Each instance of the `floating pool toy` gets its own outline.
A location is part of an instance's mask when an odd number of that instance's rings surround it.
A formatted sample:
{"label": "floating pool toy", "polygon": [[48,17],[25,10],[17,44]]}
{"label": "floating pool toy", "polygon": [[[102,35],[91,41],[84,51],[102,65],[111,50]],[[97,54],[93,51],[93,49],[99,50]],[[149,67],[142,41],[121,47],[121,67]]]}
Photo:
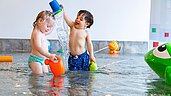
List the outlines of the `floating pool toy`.
{"label": "floating pool toy", "polygon": [[61,12],[62,10],[62,8],[56,0],[54,0],[49,3],[49,4],[51,7],[53,11],[54,15],[55,15]]}
{"label": "floating pool toy", "polygon": [[96,63],[92,61],[91,63],[90,61],[90,67],[89,65],[90,71],[95,71],[99,68],[97,68],[97,64]]}
{"label": "floating pool toy", "polygon": [[56,56],[57,60],[53,61],[46,59],[45,62],[46,65],[49,65],[51,70],[54,75],[55,76],[59,76],[65,73],[65,70],[64,63],[60,57]]}
{"label": "floating pool toy", "polygon": [[0,56],[0,62],[12,62],[13,61],[13,57],[11,56]]}
{"label": "floating pool toy", "polygon": [[109,52],[111,54],[118,54],[120,50],[121,47],[120,47],[118,42],[117,41],[113,41],[108,44]]}
{"label": "floating pool toy", "polygon": [[161,78],[165,79],[166,83],[170,85],[171,85],[171,43],[169,42],[164,44],[163,44],[152,49],[147,53],[146,53],[144,57],[146,62],[147,62],[147,63],[156,74]]}
{"label": "floating pool toy", "polygon": [[65,51],[61,49],[56,52],[62,53]]}

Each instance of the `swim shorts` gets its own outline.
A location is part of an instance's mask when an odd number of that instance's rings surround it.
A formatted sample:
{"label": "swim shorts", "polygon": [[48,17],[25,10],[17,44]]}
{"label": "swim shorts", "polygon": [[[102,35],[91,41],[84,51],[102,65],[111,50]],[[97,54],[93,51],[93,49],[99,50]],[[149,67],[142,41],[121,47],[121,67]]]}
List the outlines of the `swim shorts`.
{"label": "swim shorts", "polygon": [[30,69],[30,64],[33,62],[39,62],[42,66],[45,65],[44,62],[45,59],[44,58],[40,58],[40,57],[34,55],[30,55],[28,61],[28,65]]}
{"label": "swim shorts", "polygon": [[75,56],[73,56],[70,52],[70,55],[68,59],[68,66],[69,70],[73,71],[80,70],[89,71],[90,70],[89,67],[89,61],[90,57],[88,53],[87,52],[86,50],[85,52],[79,55]]}

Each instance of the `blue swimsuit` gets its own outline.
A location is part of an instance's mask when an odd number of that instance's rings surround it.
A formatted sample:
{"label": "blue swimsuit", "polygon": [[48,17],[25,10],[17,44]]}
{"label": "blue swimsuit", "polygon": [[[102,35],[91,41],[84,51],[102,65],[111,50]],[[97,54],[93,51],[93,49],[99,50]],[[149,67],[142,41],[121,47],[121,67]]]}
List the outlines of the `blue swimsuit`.
{"label": "blue swimsuit", "polygon": [[70,52],[70,55],[68,59],[68,66],[69,70],[73,71],[80,70],[89,71],[90,70],[89,67],[89,60],[90,58],[89,53],[88,55],[86,50],[85,52],[79,55],[75,56],[73,56]]}

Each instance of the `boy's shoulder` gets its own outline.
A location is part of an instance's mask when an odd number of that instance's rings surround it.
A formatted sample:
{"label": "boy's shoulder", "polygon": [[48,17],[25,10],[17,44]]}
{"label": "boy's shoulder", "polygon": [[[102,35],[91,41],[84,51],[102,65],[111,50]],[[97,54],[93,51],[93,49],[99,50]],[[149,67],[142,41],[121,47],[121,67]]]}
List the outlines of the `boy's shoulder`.
{"label": "boy's shoulder", "polygon": [[89,31],[86,29],[85,30],[85,31],[88,35]]}

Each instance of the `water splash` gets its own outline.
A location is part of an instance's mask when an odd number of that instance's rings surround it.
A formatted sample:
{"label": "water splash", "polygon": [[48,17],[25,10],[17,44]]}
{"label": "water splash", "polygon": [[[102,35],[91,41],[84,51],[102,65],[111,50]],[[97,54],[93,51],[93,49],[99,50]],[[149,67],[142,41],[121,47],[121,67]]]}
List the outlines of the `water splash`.
{"label": "water splash", "polygon": [[68,31],[69,33],[69,29],[64,19],[63,12],[62,10],[61,12],[55,15],[56,21],[56,34],[57,34],[60,45],[60,50],[58,50],[59,53],[63,53],[63,57],[66,61],[69,51],[69,47],[68,44],[69,46],[68,42],[69,38],[68,40],[69,35]]}

